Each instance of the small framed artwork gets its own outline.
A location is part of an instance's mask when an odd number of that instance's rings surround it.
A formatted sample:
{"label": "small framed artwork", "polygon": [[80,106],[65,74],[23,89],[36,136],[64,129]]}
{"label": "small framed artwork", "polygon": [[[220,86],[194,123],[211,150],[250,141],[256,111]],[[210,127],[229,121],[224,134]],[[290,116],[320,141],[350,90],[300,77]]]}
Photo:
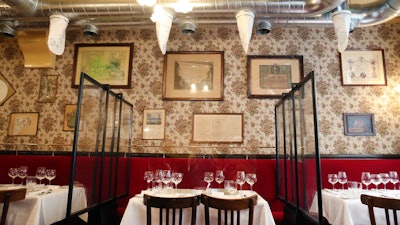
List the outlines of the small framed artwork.
{"label": "small framed artwork", "polygon": [[102,84],[109,84],[110,88],[131,89],[131,79],[133,55],[133,43],[127,43],[125,44],[79,44],[75,45],[74,65],[74,69],[72,83],[72,87],[78,87],[80,80],[80,75],[82,71],[97,81]]}
{"label": "small framed artwork", "polygon": [[376,49],[372,50],[347,50],[341,53],[340,54],[341,69],[342,79],[342,85],[345,86],[386,86],[387,82],[385,66],[384,57],[384,53],[383,49]]}
{"label": "small framed artwork", "polygon": [[167,52],[164,58],[163,89],[163,100],[223,100],[224,59],[224,53],[219,51],[213,52]]}
{"label": "small framed artwork", "polygon": [[282,97],[282,94],[290,91],[293,83],[299,83],[303,77],[303,56],[296,55],[288,56],[281,56],[268,55],[264,56],[248,56],[247,68],[248,70],[248,98],[277,98]]}
{"label": "small framed artwork", "polygon": [[[75,104],[69,104],[65,105],[64,117],[63,128],[64,131],[74,131],[75,128],[76,118],[77,105]],[[83,107],[82,108],[83,110]]]}
{"label": "small framed artwork", "polygon": [[57,90],[57,84],[58,76],[50,75],[42,75],[41,78],[40,86],[39,91],[39,95],[38,102],[41,103],[51,103],[55,102],[56,98]]}
{"label": "small framed artwork", "polygon": [[9,136],[34,136],[37,134],[39,117],[39,113],[37,112],[28,112],[26,113],[13,113],[10,115],[10,119],[8,133]]}
{"label": "small framed artwork", "polygon": [[344,134],[347,136],[375,136],[376,134],[374,120],[374,114],[372,113],[344,113]]}
{"label": "small framed artwork", "polygon": [[16,91],[15,90],[7,80],[1,75],[0,76],[0,106],[4,104]]}
{"label": "small framed artwork", "polygon": [[143,139],[160,140],[165,139],[165,110],[163,109],[145,109],[143,112]]}
{"label": "small framed artwork", "polygon": [[243,114],[239,113],[235,114],[222,114],[210,113],[208,114],[193,114],[193,133],[192,137],[194,142],[207,142],[230,143],[243,143]]}

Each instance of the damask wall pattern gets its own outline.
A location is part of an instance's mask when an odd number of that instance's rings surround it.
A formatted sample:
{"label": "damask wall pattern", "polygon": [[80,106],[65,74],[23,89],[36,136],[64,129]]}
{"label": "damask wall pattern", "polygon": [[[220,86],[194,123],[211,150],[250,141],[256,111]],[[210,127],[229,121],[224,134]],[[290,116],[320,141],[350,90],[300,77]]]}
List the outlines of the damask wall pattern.
{"label": "damask wall pattern", "polygon": [[[16,38],[0,38],[0,72],[12,85],[16,89],[16,93],[0,107],[0,150],[72,151],[73,131],[63,131],[64,108],[66,104],[77,104],[77,89],[71,88],[75,44],[90,43],[134,43],[134,49],[132,79],[132,89],[113,90],[123,93],[124,98],[134,105],[132,151],[146,153],[241,154],[275,154],[274,106],[279,99],[248,99],[247,94],[247,58],[241,45],[236,25],[220,27],[199,27],[193,36],[183,35],[177,27],[172,29],[168,43],[168,51],[224,51],[224,101],[162,101],[163,63],[164,59],[156,40],[155,29],[149,28],[126,30],[109,30],[101,31],[99,37],[84,37],[79,30],[71,30],[67,32],[66,48],[64,54],[57,57],[55,68],[24,68],[23,56],[19,48]],[[253,35],[249,49],[249,55],[303,55],[305,75],[312,71],[316,73],[320,148],[322,154],[400,154],[400,92],[394,89],[400,84],[400,24],[385,24],[366,28],[357,28],[350,36],[348,48],[359,49],[384,49],[388,86],[342,86],[339,55],[336,49],[337,44],[333,27],[274,28],[268,35]],[[191,141],[192,113],[244,113],[244,142],[240,144],[198,144]],[[375,113],[376,136],[344,136],[343,125],[343,113]],[[7,136],[9,117],[12,112],[40,112],[38,135],[25,137]],[[142,124],[143,110],[164,108],[166,112],[165,140],[142,140]],[[58,75],[57,97],[55,103],[37,103],[41,75]]]}

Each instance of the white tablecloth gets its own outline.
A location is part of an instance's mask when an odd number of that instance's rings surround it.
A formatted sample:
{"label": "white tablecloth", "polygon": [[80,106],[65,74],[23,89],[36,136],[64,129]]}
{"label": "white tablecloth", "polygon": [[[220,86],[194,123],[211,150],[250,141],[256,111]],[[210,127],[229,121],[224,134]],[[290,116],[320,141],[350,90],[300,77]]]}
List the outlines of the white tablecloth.
{"label": "white tablecloth", "polygon": [[[51,186],[38,187],[35,191],[28,192],[25,199],[23,200],[10,203],[6,224],[9,225],[49,225],[65,218],[66,214],[67,201],[68,197],[68,186]],[[87,206],[85,190],[83,187],[74,187],[71,211],[74,212],[83,209]],[[17,188],[13,187],[2,185],[0,189]],[[84,215],[82,219],[87,220],[87,215]],[[3,207],[3,204],[0,204],[0,211]]]}
{"label": "white tablecloth", "polygon": [[[123,217],[121,221],[121,225],[142,224],[146,224],[146,207],[143,202],[143,193],[130,199],[125,211]],[[254,220],[253,224],[262,225],[275,225],[275,224],[268,202],[258,195],[257,204],[254,209]],[[196,219],[196,225],[205,225],[204,207],[201,203],[197,208]],[[158,196],[172,197],[187,196],[191,195],[189,190],[185,190],[183,195],[182,190],[178,190],[179,194],[172,195],[160,194],[152,194]],[[190,224],[191,214],[190,208],[183,211],[183,224]],[[159,224],[159,218],[158,209],[151,209],[155,211],[152,214],[152,224],[157,225]],[[248,214],[248,210],[242,210],[241,213],[241,224],[247,224]],[[216,214],[216,210],[210,208],[210,216],[212,221],[213,217],[217,218]],[[236,196],[226,196],[219,193],[215,192],[215,194],[222,198],[233,198]],[[192,190],[192,195],[198,195],[202,193],[198,191]],[[247,191],[246,194],[250,194]],[[253,194],[257,194],[254,191]]]}
{"label": "white tablecloth", "polygon": [[[363,191],[336,190],[334,191],[326,189],[322,191],[322,199],[323,215],[328,221],[332,225],[369,225],[370,223],[369,213],[367,205],[362,204],[360,197],[361,193],[372,195],[380,196],[390,198],[400,198],[400,191],[387,190],[386,192],[382,190],[376,191],[370,191],[362,190]],[[386,225],[386,220],[385,214],[383,209],[374,208],[375,216],[376,221],[378,225]],[[310,210],[310,211],[316,213],[318,210],[316,199],[315,197]],[[398,212],[398,218],[400,218],[400,212]]]}

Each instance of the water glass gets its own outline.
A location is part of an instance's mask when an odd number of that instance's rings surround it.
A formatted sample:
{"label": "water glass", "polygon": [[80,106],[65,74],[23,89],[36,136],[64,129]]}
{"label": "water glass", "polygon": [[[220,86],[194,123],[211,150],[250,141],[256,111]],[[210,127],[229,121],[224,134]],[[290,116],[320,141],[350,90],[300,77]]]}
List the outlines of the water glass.
{"label": "water glass", "polygon": [[237,183],[233,180],[225,180],[224,183],[224,188],[228,194],[232,194],[231,195],[236,193],[237,191]]}
{"label": "water glass", "polygon": [[34,189],[37,183],[36,177],[34,176],[28,176],[26,180],[26,186],[28,190],[29,191],[35,190]]}

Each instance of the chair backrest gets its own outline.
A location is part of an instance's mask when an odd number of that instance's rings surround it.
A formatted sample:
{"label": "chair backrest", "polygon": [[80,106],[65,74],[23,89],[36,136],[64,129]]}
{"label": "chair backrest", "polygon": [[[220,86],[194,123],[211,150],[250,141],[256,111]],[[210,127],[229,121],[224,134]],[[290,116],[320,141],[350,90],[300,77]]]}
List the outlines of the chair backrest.
{"label": "chair backrest", "polygon": [[21,189],[4,190],[0,190],[0,203],[4,203],[3,208],[1,220],[0,225],[5,225],[6,220],[9,206],[9,203],[12,202],[21,200],[25,199],[27,189],[25,188],[19,188]]}
{"label": "chair backrest", "polygon": [[[210,212],[209,208],[213,208],[218,210],[218,225],[222,225],[222,214],[224,217],[225,224],[229,224],[234,225],[234,216],[236,213],[236,225],[240,225],[240,210],[248,209],[248,225],[253,225],[253,221],[254,207],[257,202],[257,195],[252,196],[243,198],[233,199],[224,199],[211,196],[202,193],[201,197],[201,201],[204,205],[205,211],[205,219],[206,225],[210,225]],[[230,217],[227,215],[230,214]]]}
{"label": "chair backrest", "polygon": [[[196,221],[196,213],[197,207],[200,203],[199,196],[172,198],[157,197],[144,194],[144,203],[146,206],[147,221],[147,225],[151,225],[152,216],[151,213],[151,208],[159,208],[159,223],[160,225],[164,224],[169,225],[171,221],[170,220],[170,213],[172,210],[172,225],[174,225],[177,223],[180,225],[182,225],[182,214],[184,208],[191,208],[191,225],[195,225]],[[176,219],[176,210],[179,214],[178,222]],[[166,223],[163,223],[163,219],[165,219]]]}
{"label": "chair backrest", "polygon": [[371,221],[371,225],[376,225],[374,210],[373,208],[375,207],[380,208],[385,208],[386,224],[390,225],[390,217],[389,210],[393,210],[393,216],[394,224],[397,225],[399,224],[396,210],[400,210],[400,199],[392,199],[374,196],[366,195],[367,194],[362,194],[360,198],[361,198],[361,202],[366,205],[368,205],[370,219]]}

